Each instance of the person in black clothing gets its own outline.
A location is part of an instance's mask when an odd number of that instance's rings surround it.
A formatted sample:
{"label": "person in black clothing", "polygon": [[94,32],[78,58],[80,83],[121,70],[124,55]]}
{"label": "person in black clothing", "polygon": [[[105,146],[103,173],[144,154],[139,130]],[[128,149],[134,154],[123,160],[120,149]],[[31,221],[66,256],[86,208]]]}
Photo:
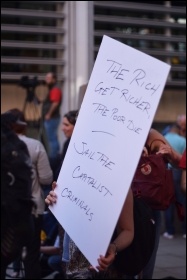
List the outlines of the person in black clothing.
{"label": "person in black clothing", "polygon": [[27,146],[16,134],[13,129],[14,126],[24,126],[27,124],[19,120],[9,111],[1,114],[1,279],[5,279],[6,275],[6,270],[9,264],[13,262],[21,253],[23,247],[28,245],[28,243],[33,236],[32,211],[35,207],[32,196],[32,165],[31,160]]}

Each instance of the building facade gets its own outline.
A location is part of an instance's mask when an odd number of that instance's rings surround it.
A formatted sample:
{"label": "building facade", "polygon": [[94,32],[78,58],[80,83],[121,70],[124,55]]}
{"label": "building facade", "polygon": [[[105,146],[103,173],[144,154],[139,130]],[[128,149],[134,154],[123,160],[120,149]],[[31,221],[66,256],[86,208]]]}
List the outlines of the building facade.
{"label": "building facade", "polygon": [[167,63],[171,64],[171,70],[155,118],[154,122],[161,126],[169,122],[173,122],[178,114],[186,112],[186,11],[186,1],[145,1],[141,2],[115,1],[1,1],[1,112],[13,107],[24,108],[27,120],[36,120],[40,118],[40,106],[28,101],[28,90],[20,84],[21,77],[27,76],[30,82],[36,76],[39,83],[34,89],[35,94],[41,102],[46,96],[46,88],[42,82],[47,72],[52,71],[57,72],[58,82],[61,86],[63,91],[62,115],[69,110],[79,108],[80,100],[79,91],[80,87],[88,82],[99,48],[103,35],[108,36]]}

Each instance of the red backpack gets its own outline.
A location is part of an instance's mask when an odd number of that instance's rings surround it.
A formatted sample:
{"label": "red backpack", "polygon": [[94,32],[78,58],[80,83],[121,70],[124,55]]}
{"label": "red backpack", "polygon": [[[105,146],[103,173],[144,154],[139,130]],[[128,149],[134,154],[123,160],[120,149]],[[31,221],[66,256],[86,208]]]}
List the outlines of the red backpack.
{"label": "red backpack", "polygon": [[[179,219],[184,220],[184,207],[180,203],[176,201],[174,184],[172,170],[168,168],[168,163],[165,159],[163,154],[158,154],[149,152],[148,156],[144,156],[142,155],[139,161],[132,183],[131,187],[133,192],[134,197],[140,198],[146,202],[152,209],[159,210],[165,210],[171,205],[169,204],[175,203]],[[160,141],[166,143],[160,139],[155,139],[148,148],[151,152],[151,146],[154,141]]]}

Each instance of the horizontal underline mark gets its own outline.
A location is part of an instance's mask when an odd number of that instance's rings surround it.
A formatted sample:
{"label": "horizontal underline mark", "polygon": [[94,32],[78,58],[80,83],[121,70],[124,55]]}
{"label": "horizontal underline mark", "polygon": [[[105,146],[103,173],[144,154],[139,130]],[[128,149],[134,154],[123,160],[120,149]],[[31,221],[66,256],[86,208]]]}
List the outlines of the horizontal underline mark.
{"label": "horizontal underline mark", "polygon": [[91,131],[93,132],[102,133],[110,135],[114,137],[116,136],[108,132],[102,131]]}

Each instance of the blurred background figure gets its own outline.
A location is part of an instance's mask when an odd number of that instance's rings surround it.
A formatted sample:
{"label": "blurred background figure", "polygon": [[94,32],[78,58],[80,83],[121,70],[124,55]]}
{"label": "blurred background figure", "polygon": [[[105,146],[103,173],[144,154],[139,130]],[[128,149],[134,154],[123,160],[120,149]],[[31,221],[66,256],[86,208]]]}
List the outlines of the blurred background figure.
{"label": "blurred background figure", "polygon": [[31,238],[33,233],[32,226],[32,208],[34,211],[34,205],[32,197],[32,165],[27,146],[23,141],[21,141],[13,130],[13,125],[21,125],[25,127],[26,123],[17,120],[15,116],[9,112],[7,112],[1,115],[1,279],[5,279],[6,269],[9,264],[21,254],[23,246],[26,246]]}
{"label": "blurred background figure", "polygon": [[184,137],[186,137],[186,115],[182,114],[178,116],[177,119],[177,124],[179,127],[179,134]]}
{"label": "blurred background figure", "polygon": [[62,92],[60,88],[57,84],[57,78],[55,74],[51,72],[48,72],[45,79],[46,84],[48,87],[48,93],[46,98],[43,103],[42,110],[43,125],[44,125],[45,132],[47,139],[49,151],[48,152],[50,162],[54,160],[55,160],[58,155],[60,150],[57,133],[58,133],[58,128],[60,121],[60,109],[62,97]]}
{"label": "blurred background figure", "polygon": [[[177,117],[177,122],[173,124],[170,128],[169,132],[167,132],[164,136],[169,143],[172,147],[175,150],[182,155],[186,147],[186,138],[182,135],[186,130],[186,117],[187,116],[181,115]],[[175,206],[173,203],[164,213],[165,222],[165,226],[166,230],[163,235],[164,237],[172,240],[175,234],[174,222],[175,218]],[[170,166],[170,168],[172,168],[173,173],[173,177],[175,189],[175,194],[177,202],[180,202],[185,208],[186,202],[186,200],[184,195],[181,190],[181,183],[182,169],[175,167]],[[182,232],[184,239],[186,236],[186,216],[184,222],[182,222]]]}
{"label": "blurred background figure", "polygon": [[[54,178],[55,182],[57,180],[63,163],[73,132],[76,122],[78,114],[78,110],[72,110],[65,114],[63,117],[61,128],[63,132],[67,139],[65,141],[63,145],[62,151],[60,155],[60,159],[57,163],[56,165],[56,169],[54,173]],[[60,253],[61,272],[58,270],[59,273],[57,277],[64,279],[66,271],[66,264],[64,260],[62,259],[63,253],[63,246],[64,234],[64,230],[63,228],[59,223],[58,228],[59,242],[61,250]],[[56,260],[58,264],[58,256]],[[55,259],[49,259],[53,261]]]}
{"label": "blurred background figure", "polygon": [[63,145],[62,151],[60,155],[60,160],[57,168],[55,172],[54,180],[56,181],[58,177],[61,167],[67,151],[73,132],[76,121],[78,114],[78,110],[73,110],[71,111],[70,111],[63,116],[62,124],[61,128],[63,132],[67,139],[66,140]]}
{"label": "blurred background figure", "polygon": [[50,245],[45,245],[40,247],[41,256],[40,261],[42,269],[42,278],[45,277],[55,271],[55,272],[59,272],[55,275],[55,279],[57,279],[59,276],[59,279],[64,279],[64,277],[61,263],[62,263],[61,251],[60,244],[60,238],[58,234],[55,239],[54,244]]}
{"label": "blurred background figure", "polygon": [[[178,115],[176,121],[177,126],[178,124],[179,131],[179,135],[184,136],[182,137],[186,137],[186,115],[184,114],[180,114],[182,115]],[[167,126],[163,129],[162,134],[165,136],[169,131],[170,133],[170,130],[172,126],[172,124]]]}
{"label": "blurred background figure", "polygon": [[[14,132],[18,135],[19,139],[23,141],[27,146],[31,158],[32,164],[33,177],[32,186],[32,193],[33,199],[37,206],[35,210],[32,214],[33,225],[34,229],[34,235],[27,245],[27,254],[24,260],[25,276],[26,279],[39,279],[41,275],[39,259],[40,257],[40,238],[43,220],[43,215],[45,208],[44,194],[42,187],[44,185],[51,184],[53,178],[53,174],[46,151],[42,143],[38,140],[25,136],[27,126],[15,123],[13,127]],[[16,118],[18,120],[25,123],[24,114],[17,108],[9,110]]]}
{"label": "blurred background figure", "polygon": [[181,184],[181,188],[184,194],[186,194],[186,148],[185,151],[183,153],[181,160],[179,164],[179,166],[182,170]]}

